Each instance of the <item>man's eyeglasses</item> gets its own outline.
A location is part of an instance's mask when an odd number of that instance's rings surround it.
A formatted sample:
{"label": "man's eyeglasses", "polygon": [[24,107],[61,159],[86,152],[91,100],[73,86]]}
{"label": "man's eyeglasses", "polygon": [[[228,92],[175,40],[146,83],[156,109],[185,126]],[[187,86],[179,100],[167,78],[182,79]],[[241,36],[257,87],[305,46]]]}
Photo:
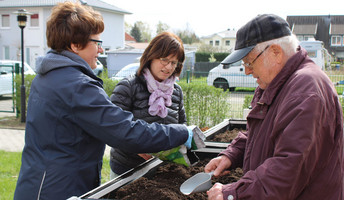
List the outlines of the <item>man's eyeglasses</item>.
{"label": "man's eyeglasses", "polygon": [[98,49],[102,48],[102,42],[104,41],[93,39],[89,39],[89,41],[91,41],[95,42],[98,48]]}
{"label": "man's eyeglasses", "polygon": [[263,49],[265,50],[261,51],[251,63],[243,63],[244,66],[250,69],[254,69],[253,68],[252,66],[255,61],[268,49],[270,45],[268,45]]}
{"label": "man's eyeglasses", "polygon": [[177,61],[170,61],[169,59],[165,58],[160,58],[160,63],[165,66],[166,66],[170,63],[172,64],[170,65],[174,68],[176,68],[179,64],[179,62]]}

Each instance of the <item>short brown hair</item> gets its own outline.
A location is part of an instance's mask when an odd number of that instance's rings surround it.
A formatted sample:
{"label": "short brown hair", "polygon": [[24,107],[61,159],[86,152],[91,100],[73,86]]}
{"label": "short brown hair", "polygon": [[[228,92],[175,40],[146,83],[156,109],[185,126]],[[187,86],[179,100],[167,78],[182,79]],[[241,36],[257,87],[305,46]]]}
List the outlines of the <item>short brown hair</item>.
{"label": "short brown hair", "polygon": [[104,29],[103,19],[100,13],[93,10],[91,7],[82,5],[79,3],[67,2],[62,3],[58,3],[52,10],[52,14],[47,22],[47,27],[46,34],[48,47],[49,47],[59,52],[63,50],[67,50],[71,48],[71,43],[79,45],[82,49],[86,47],[90,37],[90,35],[102,33]]}
{"label": "short brown hair", "polygon": [[184,49],[182,41],[178,36],[172,33],[168,32],[163,32],[155,37],[150,43],[142,55],[140,61],[140,66],[138,70],[137,75],[141,75],[142,72],[144,68],[150,68],[150,65],[153,59],[157,59],[164,58],[168,57],[169,55],[173,55],[177,57],[179,63],[174,72],[173,75],[179,76],[182,70],[185,57]]}

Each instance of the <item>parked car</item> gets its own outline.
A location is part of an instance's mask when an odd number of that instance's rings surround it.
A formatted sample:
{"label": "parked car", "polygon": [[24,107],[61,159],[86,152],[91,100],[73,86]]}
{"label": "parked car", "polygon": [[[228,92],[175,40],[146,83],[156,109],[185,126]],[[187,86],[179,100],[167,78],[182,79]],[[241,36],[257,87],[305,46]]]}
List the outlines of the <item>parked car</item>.
{"label": "parked car", "polygon": [[[7,60],[0,60],[0,95],[10,94],[14,91],[12,87],[13,85],[13,78],[15,75],[15,64],[19,64],[19,73],[21,73],[21,61]],[[32,74],[32,75],[36,74],[32,68],[26,63],[24,63],[24,75]]]}
{"label": "parked car", "polygon": [[97,66],[94,70],[93,68],[93,73],[94,71],[95,75],[99,76],[103,71],[104,69],[103,65],[98,59],[97,61]]}
{"label": "parked car", "polygon": [[254,79],[252,75],[246,75],[245,72],[245,68],[242,64],[241,60],[237,62],[229,65],[225,65],[221,64],[215,67],[209,71],[209,74],[207,78],[207,83],[208,85],[212,85],[218,88],[222,88],[225,92],[228,89],[232,91],[237,87],[257,87],[258,85],[255,78]]}
{"label": "parked car", "polygon": [[132,63],[130,64],[129,64],[124,67],[113,76],[110,78],[113,80],[122,80],[122,79],[135,74],[140,65],[140,63]]}

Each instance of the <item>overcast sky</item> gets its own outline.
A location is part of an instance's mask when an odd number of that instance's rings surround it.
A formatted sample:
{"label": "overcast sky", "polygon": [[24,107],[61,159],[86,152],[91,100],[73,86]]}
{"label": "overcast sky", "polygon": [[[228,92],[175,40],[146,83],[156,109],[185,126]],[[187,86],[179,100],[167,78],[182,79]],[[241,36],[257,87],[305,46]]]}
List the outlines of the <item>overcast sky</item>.
{"label": "overcast sky", "polygon": [[251,19],[259,14],[272,13],[280,16],[284,18],[289,15],[344,15],[344,5],[343,0],[324,0],[320,1],[298,0],[281,1],[275,0],[213,0],[172,0],[168,1],[158,0],[102,0],[132,13],[131,15],[125,15],[125,21],[132,25],[137,21],[142,21],[150,25],[151,30],[156,31],[156,24],[160,21],[169,25],[173,30],[178,29],[184,30],[187,26],[194,31],[196,35],[200,37],[223,31],[227,29],[238,29]]}

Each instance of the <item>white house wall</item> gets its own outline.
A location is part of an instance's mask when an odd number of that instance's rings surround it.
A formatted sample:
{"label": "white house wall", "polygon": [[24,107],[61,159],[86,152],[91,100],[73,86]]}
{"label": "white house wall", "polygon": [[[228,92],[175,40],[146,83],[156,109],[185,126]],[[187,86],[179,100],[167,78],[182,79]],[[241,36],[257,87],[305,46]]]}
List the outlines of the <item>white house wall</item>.
{"label": "white house wall", "polygon": [[[28,23],[24,30],[24,60],[35,70],[35,61],[38,56],[45,55],[49,50],[46,39],[46,22],[51,13],[51,7],[24,7],[29,12],[39,14],[39,27],[30,27],[30,18],[28,17],[27,23]],[[5,59],[5,54],[4,50],[5,46],[9,46],[9,59],[14,60],[21,60],[21,32],[19,26],[18,28],[17,15],[13,13],[21,8],[0,8],[0,14],[10,14],[10,28],[0,28],[0,60]],[[101,36],[103,41],[103,46],[111,50],[124,47],[125,34],[124,31],[124,15],[102,10],[94,9],[101,13],[103,17],[105,25],[105,29]]]}
{"label": "white house wall", "polygon": [[124,46],[125,37],[124,26],[124,15],[111,13],[107,12],[103,12],[102,15],[104,20],[105,26],[104,32],[101,34],[101,38],[103,41],[103,47],[105,48],[114,49],[123,48]]}

